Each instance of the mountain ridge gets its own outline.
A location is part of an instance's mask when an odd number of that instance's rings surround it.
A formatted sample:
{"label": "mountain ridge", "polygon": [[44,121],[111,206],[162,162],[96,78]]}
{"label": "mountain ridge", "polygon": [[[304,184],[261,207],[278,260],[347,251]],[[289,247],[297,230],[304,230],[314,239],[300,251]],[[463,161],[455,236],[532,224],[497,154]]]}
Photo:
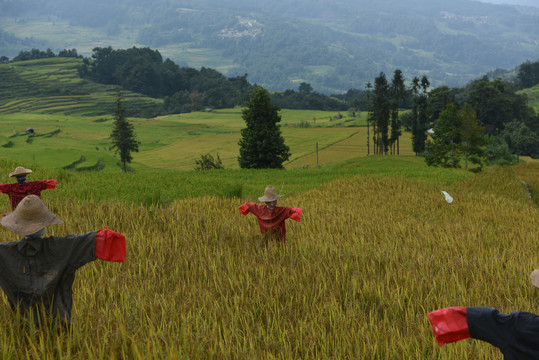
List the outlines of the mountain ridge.
{"label": "mountain ridge", "polygon": [[[26,40],[29,47],[74,48],[87,57],[93,45],[116,47],[146,46],[156,49],[178,64],[193,67],[211,67],[228,76],[248,74],[249,82],[260,84],[271,90],[295,89],[302,82],[310,83],[317,92],[336,93],[353,88],[362,88],[381,72],[390,73],[396,68],[401,69],[407,79],[426,74],[434,86],[459,86],[495,68],[512,68],[527,60],[535,61],[539,56],[539,33],[536,13],[522,14],[515,6],[490,4],[466,0],[456,0],[449,5],[444,1],[411,0],[407,1],[385,0],[374,3],[363,1],[337,0],[333,2],[297,0],[293,4],[283,0],[265,1],[255,0],[217,1],[211,0],[189,1],[154,1],[149,9],[139,0],[124,0],[113,2],[94,0],[89,8],[84,0],[74,5],[65,0],[23,0],[0,3],[0,55],[14,56]],[[53,35],[37,37],[37,19],[48,20],[49,25],[41,24],[43,35],[50,30]],[[80,35],[73,35],[76,28]]]}

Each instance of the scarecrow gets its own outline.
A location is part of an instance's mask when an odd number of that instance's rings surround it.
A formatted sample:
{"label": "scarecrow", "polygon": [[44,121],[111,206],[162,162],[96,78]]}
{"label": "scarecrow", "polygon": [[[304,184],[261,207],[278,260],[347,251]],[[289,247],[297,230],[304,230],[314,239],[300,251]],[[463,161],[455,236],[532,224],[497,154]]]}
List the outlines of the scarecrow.
{"label": "scarecrow", "polygon": [[299,222],[302,213],[302,209],[298,207],[277,207],[277,200],[283,196],[276,194],[276,189],[271,185],[266,187],[263,196],[258,198],[260,202],[266,203],[265,205],[248,202],[238,207],[240,211],[243,215],[247,215],[250,212],[257,217],[261,233],[266,236],[266,245],[270,237],[271,238],[276,237],[280,242],[285,243],[286,241],[286,231],[285,220],[289,218],[298,222]]}
{"label": "scarecrow", "polygon": [[20,202],[15,210],[4,217],[0,221],[3,226],[25,237],[18,241],[0,243],[0,285],[13,309],[19,309],[23,314],[32,316],[35,323],[39,326],[41,316],[57,318],[65,324],[70,324],[72,308],[72,287],[76,271],[85,264],[96,259],[114,262],[124,262],[126,254],[125,236],[120,233],[107,229],[80,234],[44,237],[46,226],[64,223],[48,210],[39,197],[35,195],[29,195]]}
{"label": "scarecrow", "polygon": [[[539,359],[539,316],[531,313],[516,311],[509,314],[500,313],[497,309],[490,307],[449,307],[428,313],[428,317],[433,329],[438,346],[468,338],[473,338],[487,342],[501,350],[505,360],[514,360]],[[534,270],[530,275],[534,286],[539,287],[539,270]]]}
{"label": "scarecrow", "polygon": [[9,177],[16,177],[18,183],[4,184],[0,184],[0,193],[4,193],[9,196],[12,204],[12,211],[16,208],[18,204],[25,196],[33,194],[34,195],[40,196],[42,191],[48,189],[54,189],[56,186],[57,180],[45,180],[26,182],[26,176],[32,173],[32,170],[19,166],[14,171],[9,174]]}

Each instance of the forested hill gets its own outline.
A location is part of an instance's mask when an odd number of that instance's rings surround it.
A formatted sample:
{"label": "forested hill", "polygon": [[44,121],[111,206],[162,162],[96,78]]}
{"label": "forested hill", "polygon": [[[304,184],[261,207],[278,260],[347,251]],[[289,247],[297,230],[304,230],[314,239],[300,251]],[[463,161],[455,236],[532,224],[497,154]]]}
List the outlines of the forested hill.
{"label": "forested hill", "polygon": [[412,77],[427,74],[433,86],[462,86],[470,80],[496,68],[510,69],[526,61],[539,59],[539,8],[488,4],[470,0],[334,0],[330,2],[318,0],[155,0],[150,2],[138,0],[81,0],[76,2],[65,0],[20,0],[0,2],[0,55],[14,57],[21,50],[33,48],[50,48],[56,52],[66,48],[76,48],[82,55],[89,56],[94,47],[128,48],[134,45],[151,47],[181,66],[213,68],[229,77],[248,75],[248,82],[262,85],[270,90],[294,89],[304,81],[321,93],[340,93],[352,88],[362,88],[382,71],[390,74],[396,67]]}

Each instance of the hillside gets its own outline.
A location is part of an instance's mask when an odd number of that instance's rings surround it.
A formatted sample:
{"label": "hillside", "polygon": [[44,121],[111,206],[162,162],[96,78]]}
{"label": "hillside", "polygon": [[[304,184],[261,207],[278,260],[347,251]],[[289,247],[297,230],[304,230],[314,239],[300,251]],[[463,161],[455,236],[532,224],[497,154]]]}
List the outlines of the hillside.
{"label": "hillside", "polygon": [[[116,95],[120,87],[108,86],[99,84],[81,79],[77,70],[82,64],[82,59],[66,58],[53,58],[51,59],[33,60],[0,65],[0,114],[7,114],[21,112],[40,114],[56,114],[86,116],[93,116],[110,115],[114,113]],[[162,103],[162,100],[154,99],[131,92],[125,91],[125,104],[131,109],[141,113],[150,115],[155,113],[156,105]]]}
{"label": "hillside", "polygon": [[[0,87],[0,151],[3,156],[57,168],[67,167],[80,170],[101,170],[116,172],[120,171],[110,141],[117,88],[81,79],[78,75],[81,59],[55,57],[47,59],[23,61],[0,65],[0,76],[4,85]],[[129,115],[139,111],[148,115],[144,118],[131,116],[138,138],[141,142],[140,152],[135,154],[132,168],[136,170],[169,169],[193,169],[195,162],[203,154],[219,155],[227,169],[237,168],[239,130],[246,125],[241,117],[241,108],[214,110],[210,112],[197,112],[156,117],[150,115],[163,101],[124,91],[125,99],[124,105]],[[286,142],[291,148],[292,156],[285,165],[289,169],[294,168],[317,167],[316,145],[318,144],[318,163],[321,167],[367,155],[366,112],[359,112],[354,115],[348,112],[283,109],[281,125]],[[400,142],[400,155],[413,155],[410,133],[404,132]],[[521,91],[528,96],[529,105],[539,110],[539,86]],[[35,128],[35,135],[25,132],[28,127]]]}
{"label": "hillside", "polygon": [[353,88],[362,88],[382,71],[389,73],[399,67],[409,79],[426,73],[434,86],[462,86],[468,81],[496,68],[512,68],[525,61],[539,59],[537,18],[539,10],[533,7],[517,8],[513,6],[488,4],[470,0],[446,1],[408,0],[359,1],[345,0],[328,2],[302,0],[291,3],[283,0],[229,1],[206,0],[194,2],[184,1],[153,1],[150,10],[145,3],[133,0],[111,1],[95,0],[89,6],[84,0],[76,3],[65,0],[23,0],[0,3],[0,55],[14,57],[20,50],[34,47],[55,49],[74,48],[88,57],[94,47],[128,48],[134,45],[152,47],[179,64],[197,68],[204,66],[214,68],[228,76],[248,74],[249,82],[260,84],[271,90],[296,89],[300,82],[309,82],[317,92],[338,93]]}
{"label": "hillside", "polygon": [[[54,168],[67,168],[81,170],[103,170],[107,172],[120,172],[109,136],[112,130],[112,120],[115,108],[116,88],[80,79],[77,70],[83,60],[68,58],[51,58],[40,60],[32,60],[0,65],[0,75],[5,86],[0,87],[0,153],[4,157]],[[191,170],[195,165],[195,160],[205,153],[219,154],[226,168],[237,168],[238,144],[240,129],[246,126],[241,117],[241,108],[156,117],[132,118],[140,145],[140,152],[136,153],[131,167],[137,170],[174,169]],[[316,144],[319,143],[319,164],[325,166],[332,163],[366,155],[366,143],[365,112],[359,118],[335,112],[283,110],[281,125],[287,143],[291,148],[292,156],[286,167],[291,168],[316,167]],[[125,107],[128,113],[138,109],[150,112],[161,100],[145,97],[135,93],[125,92]],[[412,154],[408,133],[402,139],[401,154]],[[25,132],[30,127],[34,129],[35,133]]]}

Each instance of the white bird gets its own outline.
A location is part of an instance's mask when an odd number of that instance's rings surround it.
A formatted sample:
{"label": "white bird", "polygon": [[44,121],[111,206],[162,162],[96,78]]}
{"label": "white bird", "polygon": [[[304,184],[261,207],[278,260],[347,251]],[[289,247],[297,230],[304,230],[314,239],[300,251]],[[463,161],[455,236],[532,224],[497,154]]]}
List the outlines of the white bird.
{"label": "white bird", "polygon": [[442,191],[443,195],[445,196],[445,200],[449,203],[452,203],[453,202],[453,198],[445,191]]}

